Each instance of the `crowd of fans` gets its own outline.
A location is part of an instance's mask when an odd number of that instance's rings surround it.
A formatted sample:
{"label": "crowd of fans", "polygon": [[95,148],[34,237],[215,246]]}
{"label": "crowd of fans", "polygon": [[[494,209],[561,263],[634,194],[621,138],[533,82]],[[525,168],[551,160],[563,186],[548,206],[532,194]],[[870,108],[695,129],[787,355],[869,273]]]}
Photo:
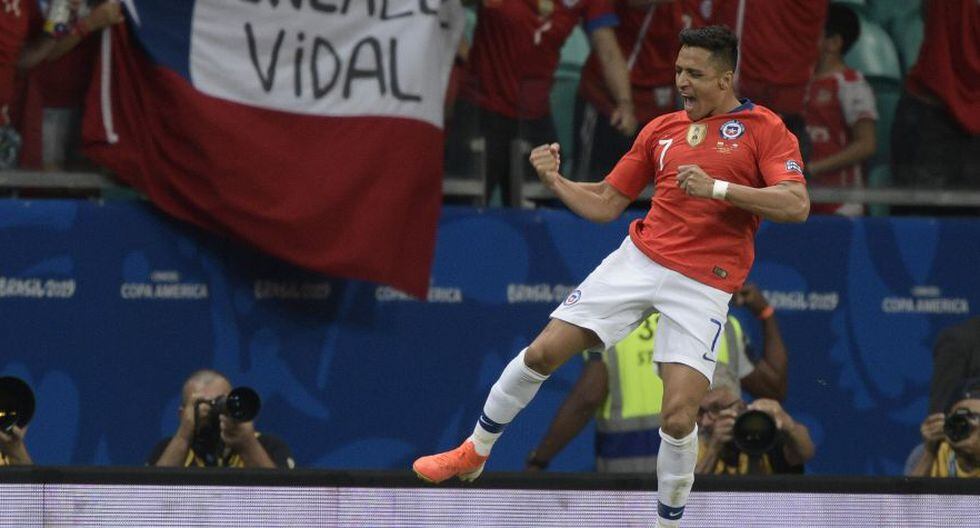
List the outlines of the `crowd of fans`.
{"label": "crowd of fans", "polygon": [[[447,98],[446,169],[451,176],[478,174],[484,180],[483,201],[519,207],[522,193],[515,188],[527,171],[525,154],[535,145],[561,140],[565,175],[581,181],[596,181],[604,177],[648,121],[680,108],[673,82],[679,30],[685,27],[721,24],[734,28],[740,37],[737,84],[740,95],[779,113],[801,143],[810,185],[851,189],[889,185],[917,189],[980,189],[980,39],[980,5],[971,0],[889,2],[878,0],[481,0],[469,2],[476,27],[461,45]],[[96,170],[80,153],[81,113],[99,43],[89,34],[125,20],[118,0],[0,0],[0,169],[54,170]],[[854,216],[868,213],[862,203],[817,203],[812,212]],[[65,24],[50,23],[56,5],[67,2],[72,16]],[[941,214],[950,210],[904,207],[897,212]],[[560,96],[571,87],[575,97]]]}
{"label": "crowd of fans", "polygon": [[[800,141],[811,186],[851,189],[891,185],[920,189],[979,189],[980,93],[975,81],[980,75],[980,5],[970,0],[894,2],[855,0],[585,0],[576,2],[483,0],[475,8],[475,29],[457,68],[458,98],[447,127],[449,172],[485,174],[487,201],[499,182],[503,205],[517,205],[510,180],[531,146],[561,140],[565,176],[588,182],[602,179],[631,144],[639,128],[660,115],[680,108],[673,82],[678,32],[685,27],[719,24],[734,28],[741,39],[736,77],[739,95],[778,112]],[[867,213],[861,203],[836,204],[822,203],[811,212],[854,216]],[[576,59],[575,23],[580,23],[593,50],[579,71]],[[573,104],[560,96],[571,71],[580,78]],[[884,25],[902,42],[902,65]],[[907,212],[942,214],[939,209],[905,208]],[[608,33],[614,33],[618,50],[611,49]],[[915,28],[925,32],[919,49]],[[556,131],[556,123],[568,126]]]}

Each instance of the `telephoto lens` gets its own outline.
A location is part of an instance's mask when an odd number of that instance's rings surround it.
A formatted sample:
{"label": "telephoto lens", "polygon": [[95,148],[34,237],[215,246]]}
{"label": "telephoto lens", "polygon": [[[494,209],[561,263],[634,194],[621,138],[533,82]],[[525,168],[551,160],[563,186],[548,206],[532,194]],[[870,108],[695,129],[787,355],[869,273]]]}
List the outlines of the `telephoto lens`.
{"label": "telephoto lens", "polygon": [[220,414],[224,414],[238,422],[248,422],[253,420],[257,415],[261,406],[261,401],[259,396],[256,391],[248,387],[243,387],[234,388],[226,397],[221,397],[215,400],[213,407],[214,411]]}
{"label": "telephoto lens", "polygon": [[737,417],[733,429],[733,440],[738,449],[750,455],[762,455],[773,448],[777,439],[777,430],[775,422],[767,413],[757,410],[748,410]]}
{"label": "telephoto lens", "polygon": [[971,420],[973,413],[968,409],[961,408],[946,417],[943,430],[946,436],[953,442],[958,442],[968,437],[972,431],[972,425]]}
{"label": "telephoto lens", "polygon": [[0,430],[9,433],[15,425],[22,428],[28,424],[33,416],[35,409],[35,400],[33,391],[25,382],[18,378],[6,376],[0,378]]}

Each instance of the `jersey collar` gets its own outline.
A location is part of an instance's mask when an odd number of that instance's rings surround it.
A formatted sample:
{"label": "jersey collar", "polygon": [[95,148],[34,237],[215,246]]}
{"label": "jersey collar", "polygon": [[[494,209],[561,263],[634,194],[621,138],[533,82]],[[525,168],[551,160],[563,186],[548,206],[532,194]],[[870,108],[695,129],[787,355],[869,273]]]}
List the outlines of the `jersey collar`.
{"label": "jersey collar", "polygon": [[741,104],[732,110],[726,113],[737,113],[745,111],[750,111],[756,106],[747,98],[740,98],[739,101]]}

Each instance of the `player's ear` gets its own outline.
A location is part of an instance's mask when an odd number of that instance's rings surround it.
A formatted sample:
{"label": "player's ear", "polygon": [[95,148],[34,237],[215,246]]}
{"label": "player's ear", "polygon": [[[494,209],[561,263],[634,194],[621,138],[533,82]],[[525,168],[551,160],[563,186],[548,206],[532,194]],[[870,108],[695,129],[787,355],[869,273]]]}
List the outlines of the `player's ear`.
{"label": "player's ear", "polygon": [[726,91],[732,88],[734,80],[734,71],[728,70],[718,77],[719,88],[723,91]]}

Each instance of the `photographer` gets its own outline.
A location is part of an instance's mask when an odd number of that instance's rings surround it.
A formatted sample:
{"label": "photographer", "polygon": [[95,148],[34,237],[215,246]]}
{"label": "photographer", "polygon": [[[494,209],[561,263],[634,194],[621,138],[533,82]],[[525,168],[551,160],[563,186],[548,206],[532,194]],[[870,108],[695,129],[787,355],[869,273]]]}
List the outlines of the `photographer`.
{"label": "photographer", "polygon": [[191,375],[185,383],[182,392],[182,404],[179,410],[180,422],[173,438],[163,440],[156,446],[148,459],[148,465],[164,467],[213,467],[291,468],[295,465],[290,450],[282,440],[272,435],[257,433],[251,421],[239,422],[224,414],[217,415],[213,406],[219,398],[227,397],[232,391],[231,383],[221,374],[212,370],[200,370]]}
{"label": "photographer", "polygon": [[[794,420],[777,401],[769,399],[759,399],[748,405],[728,389],[718,388],[710,391],[703,400],[699,411],[698,424],[701,440],[695,472],[701,474],[751,475],[774,474],[803,474],[805,463],[814,456],[815,449],[807,427]],[[762,442],[763,446],[756,450],[749,446],[749,440],[741,437],[737,425],[739,419],[750,411],[760,411],[770,418],[769,425],[772,442]]]}
{"label": "photographer", "polygon": [[944,412],[929,415],[920,426],[923,442],[911,454],[906,465],[906,476],[975,478],[980,477],[980,378],[972,378],[963,383],[951,398]]}
{"label": "photographer", "polygon": [[26,448],[24,437],[26,433],[26,427],[23,429],[15,425],[7,433],[0,429],[0,466],[19,465],[33,465],[32,460]]}

